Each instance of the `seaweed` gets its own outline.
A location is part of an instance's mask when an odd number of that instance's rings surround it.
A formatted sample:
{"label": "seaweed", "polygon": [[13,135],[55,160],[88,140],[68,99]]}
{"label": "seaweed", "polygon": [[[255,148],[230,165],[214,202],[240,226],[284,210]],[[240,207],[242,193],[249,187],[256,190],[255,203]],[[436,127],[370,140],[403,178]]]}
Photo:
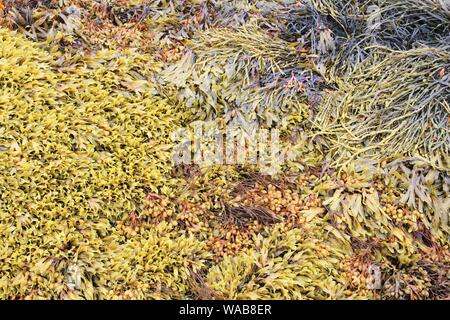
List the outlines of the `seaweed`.
{"label": "seaweed", "polygon": [[[0,0],[0,297],[4,299],[449,299],[450,235],[449,141],[450,3],[445,0],[278,0],[274,1],[256,0],[120,0],[104,1],[70,0],[20,1]],[[180,129],[192,129],[198,122],[217,127],[217,133],[243,138],[242,129],[279,130],[279,145],[284,155],[273,164],[279,170],[267,172],[254,163],[177,162],[173,155],[179,146],[173,135]]]}

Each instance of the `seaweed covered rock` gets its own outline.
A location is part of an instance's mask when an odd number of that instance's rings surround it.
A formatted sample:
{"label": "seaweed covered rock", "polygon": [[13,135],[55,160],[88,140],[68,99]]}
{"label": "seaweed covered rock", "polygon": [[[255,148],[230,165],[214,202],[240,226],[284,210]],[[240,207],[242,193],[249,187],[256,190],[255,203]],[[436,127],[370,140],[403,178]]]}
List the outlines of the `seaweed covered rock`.
{"label": "seaweed covered rock", "polygon": [[[448,167],[449,144],[450,138],[448,131],[450,111],[449,105],[450,93],[448,82],[450,65],[449,51],[444,48],[424,48],[399,52],[381,48],[355,67],[355,70],[341,79],[335,92],[331,92],[321,105],[316,121],[323,134],[333,140],[332,153],[336,160],[342,157],[354,158],[368,155],[372,158],[383,158],[419,155],[440,168]],[[338,155],[337,151],[342,149],[343,153]]]}
{"label": "seaweed covered rock", "polygon": [[[120,0],[102,1],[72,0],[0,1],[0,40],[0,299],[445,299],[450,292],[449,102],[449,2],[434,0],[337,1],[325,0],[207,0]],[[276,170],[268,171],[258,162],[240,161],[266,141],[247,141],[256,132],[275,132],[271,146],[283,149],[281,158],[257,153]],[[233,142],[213,154],[207,147],[218,134]],[[180,163],[173,152],[183,149],[191,161]],[[216,162],[237,145],[242,154]],[[194,131],[199,122],[206,131]]]}
{"label": "seaweed covered rock", "polygon": [[281,225],[271,230],[266,237],[259,236],[255,241],[255,249],[232,258],[227,257],[218,265],[211,268],[206,278],[206,283],[212,289],[217,291],[229,299],[320,299],[329,298],[333,299],[342,298],[347,284],[339,277],[338,262],[346,255],[345,251],[335,246],[331,246],[324,241],[305,236],[305,232],[299,228],[284,232]]}
{"label": "seaweed covered rock", "polygon": [[173,87],[182,102],[195,109],[198,119],[211,119],[237,109],[248,115],[249,119],[261,118],[269,124],[280,122],[282,116],[301,111],[306,117],[310,114],[308,103],[317,103],[319,99],[319,88],[323,82],[315,65],[309,61],[307,51],[300,53],[290,43],[283,40],[274,38],[255,25],[248,25],[236,29],[218,28],[198,34],[192,41],[192,51],[187,52],[183,59],[165,69],[162,74],[163,80]]}
{"label": "seaweed covered rock", "polygon": [[[153,95],[149,78],[154,67],[149,57],[138,55],[132,51],[118,55],[112,52],[103,51],[90,55],[74,57],[71,62],[57,52],[46,53],[17,34],[2,29],[0,36],[2,73],[0,81],[2,87],[0,173],[1,207],[1,250],[2,268],[0,277],[3,284],[0,289],[2,297],[26,296],[38,282],[48,290],[42,297],[54,297],[53,286],[54,274],[48,269],[49,265],[57,266],[59,261],[73,257],[88,244],[87,255],[95,255],[107,235],[111,233],[107,228],[127,212],[142,211],[145,195],[150,191],[164,186],[169,191],[171,178],[167,176],[172,166],[170,133],[183,114]],[[39,265],[41,261],[46,261],[43,270]],[[47,280],[50,286],[42,285]]]}

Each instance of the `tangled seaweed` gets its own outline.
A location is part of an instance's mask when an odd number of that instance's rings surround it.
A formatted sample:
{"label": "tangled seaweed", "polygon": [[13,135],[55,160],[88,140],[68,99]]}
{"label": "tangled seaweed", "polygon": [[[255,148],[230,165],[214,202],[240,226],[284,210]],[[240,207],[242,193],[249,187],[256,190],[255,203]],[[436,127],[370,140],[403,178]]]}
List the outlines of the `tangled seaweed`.
{"label": "tangled seaweed", "polygon": [[[339,82],[337,91],[331,93],[324,101],[317,116],[317,124],[325,135],[333,135],[333,150],[343,149],[353,158],[369,153],[374,157],[383,158],[420,155],[442,168],[448,167],[449,145],[448,116],[450,112],[449,104],[450,98],[449,82],[450,54],[444,49],[423,47],[423,48],[399,52],[382,48],[373,57],[367,58]],[[339,155],[333,157],[339,162]]]}
{"label": "tangled seaweed", "polygon": [[[450,292],[450,213],[449,141],[450,3],[446,0],[303,0],[256,1],[138,0],[89,1],[85,0],[0,0],[0,299],[448,299]],[[281,148],[288,151],[277,175],[263,176],[255,164],[175,164],[172,152],[177,146],[171,135],[180,127],[188,127],[199,119],[225,124],[236,120],[265,128],[279,127]]]}

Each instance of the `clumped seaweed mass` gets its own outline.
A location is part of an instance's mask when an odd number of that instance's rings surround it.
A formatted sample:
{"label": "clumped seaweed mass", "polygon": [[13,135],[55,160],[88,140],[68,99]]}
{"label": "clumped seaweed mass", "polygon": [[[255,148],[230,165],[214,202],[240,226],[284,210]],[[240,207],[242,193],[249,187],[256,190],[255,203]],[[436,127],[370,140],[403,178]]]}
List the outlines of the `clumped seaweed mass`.
{"label": "clumped seaweed mass", "polygon": [[[204,0],[0,0],[0,299],[448,299],[450,295],[449,211],[450,31],[450,2],[446,0],[367,0],[363,1],[295,0]],[[254,165],[179,165],[173,162],[173,131],[199,120],[211,120],[226,124],[238,118],[256,122],[262,128],[280,127],[283,148],[291,151],[276,176],[264,176]]]}

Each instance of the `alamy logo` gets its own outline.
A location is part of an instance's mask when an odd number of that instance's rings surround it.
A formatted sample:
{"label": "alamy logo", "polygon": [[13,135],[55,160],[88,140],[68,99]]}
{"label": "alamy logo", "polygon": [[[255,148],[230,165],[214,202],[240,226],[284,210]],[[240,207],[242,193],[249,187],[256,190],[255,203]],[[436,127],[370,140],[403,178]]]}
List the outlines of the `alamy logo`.
{"label": "alamy logo", "polygon": [[237,117],[227,124],[223,124],[220,120],[203,122],[199,121],[193,123],[187,128],[181,128],[172,133],[172,139],[176,144],[173,155],[174,164],[195,164],[201,167],[226,164],[235,165],[255,165],[262,174],[273,175],[280,171],[286,155],[281,149],[280,138],[280,133],[278,128],[267,129],[260,127],[257,121],[246,121],[241,117]]}
{"label": "alamy logo", "polygon": [[367,14],[368,15],[367,22],[367,26],[368,30],[372,31],[379,30],[381,29],[382,13],[380,6],[376,5],[370,5],[367,9],[366,15]]}
{"label": "alamy logo", "polygon": [[378,290],[382,288],[381,273],[380,267],[376,265],[371,265],[368,271],[367,288],[371,290]]}

